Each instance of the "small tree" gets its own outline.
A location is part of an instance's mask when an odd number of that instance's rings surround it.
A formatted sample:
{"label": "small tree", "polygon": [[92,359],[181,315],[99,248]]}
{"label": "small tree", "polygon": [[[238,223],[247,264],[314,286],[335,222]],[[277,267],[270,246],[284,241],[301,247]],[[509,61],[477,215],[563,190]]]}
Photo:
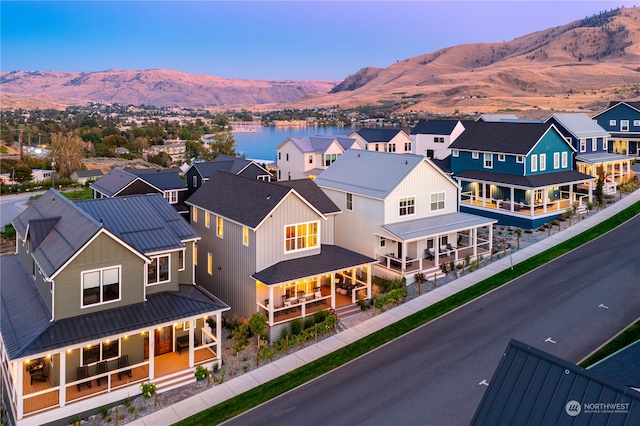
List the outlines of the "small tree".
{"label": "small tree", "polygon": [[603,182],[602,178],[598,178],[597,184],[596,187],[596,198],[599,206],[602,208],[604,207],[604,197]]}
{"label": "small tree", "polygon": [[266,316],[260,312],[255,312],[251,317],[248,324],[250,329],[253,334],[257,336],[257,348],[256,365],[258,365],[259,361],[260,348],[261,348],[260,342],[260,338],[264,336],[266,332],[267,320]]}

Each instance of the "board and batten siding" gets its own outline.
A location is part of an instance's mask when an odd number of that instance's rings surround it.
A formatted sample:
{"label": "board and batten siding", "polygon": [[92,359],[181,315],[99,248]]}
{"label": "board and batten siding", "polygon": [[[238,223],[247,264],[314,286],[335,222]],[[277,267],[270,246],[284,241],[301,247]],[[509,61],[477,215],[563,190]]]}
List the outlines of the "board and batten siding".
{"label": "board and batten siding", "polygon": [[[32,248],[26,246],[30,245],[30,239],[23,243],[19,235],[16,237],[18,250],[17,252],[23,263],[29,275],[31,275],[34,280],[35,286],[50,312],[52,309],[52,296],[50,288],[51,288],[50,283],[44,279],[42,272],[37,265],[31,254],[32,252]],[[32,274],[35,265],[35,278]],[[29,249],[29,253],[27,253],[27,248]]]}
{"label": "board and batten siding", "polygon": [[179,271],[179,275],[178,278],[179,284],[192,284],[196,282],[193,273],[193,242],[187,242],[185,244],[184,263],[185,267],[183,271]]}
{"label": "board and batten siding", "polygon": [[[204,224],[205,211],[199,209],[197,222],[191,224],[201,237],[197,244],[197,258],[196,275],[197,283],[206,289],[232,308],[224,314],[229,316],[238,315],[248,318],[256,309],[255,281],[249,277],[256,272],[255,249],[256,251],[255,233],[249,228],[249,243],[247,247],[243,243],[243,225],[227,220],[223,221],[223,238],[218,237],[216,233],[216,215],[211,214],[211,224],[208,229]],[[212,253],[212,273],[208,274],[208,253]]]}
{"label": "board and batten siding", "polygon": [[[384,219],[381,224],[388,224],[411,220],[424,218],[447,213],[453,213],[457,211],[457,207],[458,188],[456,184],[436,170],[433,165],[423,162],[418,166],[385,198]],[[415,213],[412,215],[400,216],[399,211],[400,198],[415,197]],[[431,194],[445,192],[445,209],[431,212]]]}
{"label": "board and batten siding", "polygon": [[[571,170],[573,165],[573,151],[568,143],[561,134],[552,129],[550,129],[537,143],[526,158],[527,175],[535,175],[567,170]],[[567,167],[558,169],[553,169],[553,156],[554,152],[567,152],[568,158]],[[531,155],[537,155],[538,161],[537,172],[532,172],[531,167]],[[546,154],[546,169],[542,171],[540,169],[540,154]]]}
{"label": "board and batten siding", "polygon": [[300,179],[307,177],[304,175],[306,156],[292,141],[287,141],[278,151],[277,166],[281,174],[278,180]]}
{"label": "board and batten siding", "polygon": [[[96,312],[107,309],[112,309],[143,301],[144,274],[146,270],[144,261],[120,243],[109,236],[103,233],[93,241],[73,259],[55,279],[54,298],[55,319],[62,319]],[[113,266],[121,266],[120,300],[81,309],[82,281],[81,272]]]}
{"label": "board and batten siding", "polygon": [[291,253],[285,253],[285,226],[315,221],[319,221],[319,240],[322,235],[322,228],[326,225],[326,220],[315,211],[306,203],[296,196],[290,193],[272,213],[269,217],[265,219],[257,231],[256,270],[260,271],[273,265],[281,261],[303,257],[320,253],[320,245],[314,249],[298,251]]}
{"label": "board and batten siding", "polygon": [[384,204],[382,200],[375,199],[353,194],[353,211],[346,210],[346,196],[345,192],[335,190],[326,188],[322,188],[323,192],[343,211],[335,218],[335,245],[348,249],[361,254],[373,257],[376,241],[374,233],[379,233],[383,230],[380,227],[383,221]]}

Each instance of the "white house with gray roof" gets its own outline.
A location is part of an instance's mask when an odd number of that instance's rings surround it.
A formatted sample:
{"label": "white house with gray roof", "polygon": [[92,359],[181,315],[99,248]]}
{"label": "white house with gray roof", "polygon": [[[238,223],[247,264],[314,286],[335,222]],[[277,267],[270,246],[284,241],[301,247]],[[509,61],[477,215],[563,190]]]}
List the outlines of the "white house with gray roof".
{"label": "white house with gray roof", "polygon": [[306,178],[316,179],[314,178],[327,168],[348,149],[364,149],[363,145],[354,139],[343,136],[312,136],[308,137],[291,137],[282,142],[276,149],[277,155],[277,180],[286,180]]}
{"label": "white house with gray roof", "polygon": [[349,135],[350,138],[356,139],[365,150],[398,153],[410,153],[414,152],[414,142],[412,138],[401,129],[391,128],[363,128]]}
{"label": "white house with gray roof", "polygon": [[[421,155],[349,150],[328,169],[316,179],[316,183],[343,212],[336,218],[336,244],[365,255],[379,259],[374,271],[378,275],[396,277],[405,275],[410,282],[415,272],[422,271],[428,274],[439,273],[441,263],[464,259],[468,255],[471,259],[490,253],[492,225],[496,220],[459,212],[459,186],[428,159]],[[477,231],[484,227],[484,239]]]}

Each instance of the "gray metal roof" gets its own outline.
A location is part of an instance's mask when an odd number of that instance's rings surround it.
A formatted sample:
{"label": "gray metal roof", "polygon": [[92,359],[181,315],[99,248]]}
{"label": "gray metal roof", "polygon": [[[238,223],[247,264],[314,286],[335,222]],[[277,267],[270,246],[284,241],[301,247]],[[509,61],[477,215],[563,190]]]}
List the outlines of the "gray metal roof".
{"label": "gray metal roof", "polygon": [[183,247],[183,240],[198,239],[198,235],[183,217],[159,194],[149,194],[76,201],[76,206],[104,224],[105,228],[112,232],[141,253],[151,253],[164,250],[179,249]]}
{"label": "gray metal roof", "polygon": [[191,166],[204,178],[208,178],[214,173],[219,170],[235,174],[239,174],[249,166],[253,164],[263,170],[266,175],[270,173],[257,163],[251,160],[223,155],[220,155],[213,160],[208,162],[201,162],[195,163]]}
{"label": "gray metal roof", "polygon": [[345,136],[307,136],[305,137],[291,137],[287,139],[293,143],[304,153],[312,152],[323,153],[336,141],[341,146],[343,150],[349,149],[356,140]]}
{"label": "gray metal roof", "polygon": [[431,236],[467,229],[491,225],[498,220],[461,212],[455,212],[437,216],[411,220],[392,224],[382,225],[382,228],[394,235],[401,241],[410,241],[420,239]]}
{"label": "gray metal roof", "polygon": [[587,368],[588,371],[608,376],[617,380],[624,385],[631,386],[637,389],[640,388],[640,340],[629,345]]}
{"label": "gray metal roof", "polygon": [[180,169],[130,169],[126,171],[136,176],[155,187],[163,191],[176,190],[187,190],[187,186],[180,176]]}
{"label": "gray metal roof", "polygon": [[282,261],[252,275],[252,278],[258,280],[267,285],[274,285],[294,281],[305,278],[345,270],[378,262],[376,260],[362,255],[338,246],[330,245],[322,245],[320,254]]}
{"label": "gray metal roof", "polygon": [[422,162],[427,160],[422,156],[411,154],[401,154],[351,149],[347,151],[315,179],[315,183],[322,188],[328,188],[378,199],[384,199]]}
{"label": "gray metal roof", "polygon": [[634,157],[626,156],[618,154],[612,153],[603,152],[601,153],[579,154],[576,155],[576,161],[585,163],[594,164],[612,162],[625,161],[629,161],[634,159]]}
{"label": "gray metal roof", "polygon": [[586,181],[596,179],[593,177],[574,170],[563,171],[526,176],[517,175],[480,170],[466,170],[453,176],[467,180],[478,181],[499,184],[504,184],[528,188],[538,188],[548,186],[563,185],[571,183],[580,183]]}
{"label": "gray metal roof", "polygon": [[518,117],[514,114],[483,114],[478,117],[476,121],[493,122],[498,122],[506,120],[518,120]]}
{"label": "gray metal roof", "polygon": [[562,114],[553,114],[544,122],[548,122],[553,119],[578,139],[586,138],[609,137],[611,135],[605,130],[594,120],[584,113],[566,113]]}
{"label": "gray metal roof", "polygon": [[[91,216],[78,208],[69,200],[54,189],[50,189],[31,205],[17,216],[12,222],[19,236],[24,239],[27,234],[27,230],[33,220],[35,241],[39,242],[36,249],[32,251],[32,256],[45,275],[49,277],[65,263],[100,230],[101,224]],[[56,225],[51,226],[54,220]],[[43,234],[48,229],[47,235]]]}
{"label": "gray metal roof", "polygon": [[26,269],[18,255],[2,255],[0,259],[0,325],[3,342],[10,359],[15,358],[42,332],[50,326],[51,314],[44,303],[35,287],[30,274]]}
{"label": "gray metal roof", "polygon": [[[568,424],[589,425],[640,425],[640,393],[609,378],[601,376],[539,350],[512,339],[509,344],[495,372],[470,424],[475,425],[550,425]],[[596,414],[588,412],[594,404],[616,404],[627,404],[622,412],[616,413],[603,410]]]}
{"label": "gray metal roof", "polygon": [[[94,340],[130,332],[136,332],[162,324],[170,323],[198,315],[209,315],[214,312],[229,310],[228,306],[199,286],[187,285],[180,285],[177,292],[168,291],[148,295],[147,301],[98,312],[50,322],[50,318],[43,302],[18,256],[0,256],[2,275],[0,297],[2,304],[1,318],[2,334],[10,359],[45,353]],[[22,271],[18,275],[15,271]]]}

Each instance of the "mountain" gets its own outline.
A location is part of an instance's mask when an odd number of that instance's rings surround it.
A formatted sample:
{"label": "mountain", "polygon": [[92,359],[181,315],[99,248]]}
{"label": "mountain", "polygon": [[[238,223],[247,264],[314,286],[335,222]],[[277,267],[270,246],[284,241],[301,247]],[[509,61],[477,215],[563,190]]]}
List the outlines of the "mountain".
{"label": "mountain", "polygon": [[337,105],[344,109],[357,107],[384,108],[398,112],[416,110],[447,114],[505,111],[568,110],[588,110],[608,105],[611,99],[637,98],[640,94],[640,8],[623,8],[609,11],[560,26],[526,35],[507,42],[467,44],[444,48],[435,52],[402,60],[384,69],[366,68],[348,77],[328,94],[308,96],[295,102],[297,108]]}
{"label": "mountain", "polygon": [[116,70],[82,73],[60,72],[16,72],[0,74],[0,85],[3,106],[48,105],[64,105],[92,102],[164,106],[209,107],[266,109],[271,108],[310,108],[339,105],[341,109],[361,108],[399,112],[422,111],[451,115],[458,113],[488,113],[500,111],[518,112],[519,116],[548,116],[548,111],[589,111],[601,109],[613,99],[637,98],[640,94],[640,7],[611,10],[560,26],[532,33],[507,42],[465,44],[444,48],[434,52],[402,60],[384,69],[367,67],[341,81],[262,81],[231,79],[161,70],[131,71]]}
{"label": "mountain", "polygon": [[91,72],[21,71],[0,73],[0,87],[2,92],[3,106],[19,106],[45,104],[62,106],[73,104],[84,104],[88,102],[130,104],[139,105],[195,107],[213,107],[241,105],[259,105],[292,102],[303,96],[318,92],[328,93],[335,85],[337,81],[321,80],[244,80],[183,73],[177,71],[153,69],[140,71],[114,70]]}

